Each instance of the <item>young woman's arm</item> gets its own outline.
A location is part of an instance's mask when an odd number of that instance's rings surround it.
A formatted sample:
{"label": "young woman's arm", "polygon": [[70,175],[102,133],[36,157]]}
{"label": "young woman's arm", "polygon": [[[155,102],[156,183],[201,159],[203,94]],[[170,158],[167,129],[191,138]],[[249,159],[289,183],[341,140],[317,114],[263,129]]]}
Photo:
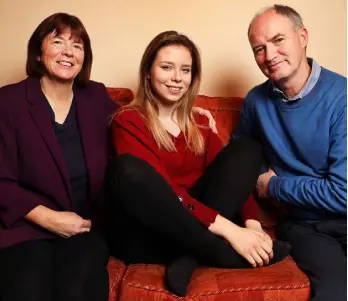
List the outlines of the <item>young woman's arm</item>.
{"label": "young woman's arm", "polygon": [[126,110],[116,115],[112,123],[112,141],[117,154],[130,154],[149,163],[160,174],[164,177],[178,197],[178,201],[182,202],[185,208],[187,208],[191,214],[207,227],[214,222],[217,214],[217,212],[194,199],[189,194],[185,189],[175,184],[166,170],[159,158],[159,149],[152,135],[148,129],[145,120],[137,110]]}

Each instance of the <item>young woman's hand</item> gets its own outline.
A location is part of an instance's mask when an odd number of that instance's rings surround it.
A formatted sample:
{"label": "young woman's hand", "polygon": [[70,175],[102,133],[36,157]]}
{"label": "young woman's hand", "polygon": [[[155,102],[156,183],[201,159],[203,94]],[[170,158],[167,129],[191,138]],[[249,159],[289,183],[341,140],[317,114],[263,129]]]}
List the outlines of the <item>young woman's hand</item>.
{"label": "young woman's hand", "polygon": [[84,219],[75,213],[73,212],[62,212],[53,210],[41,205],[36,207],[26,215],[26,219],[62,237],[68,238],[77,234],[85,232],[89,232],[91,228],[91,221]]}
{"label": "young woman's hand", "polygon": [[261,225],[259,221],[251,219],[245,221],[245,227],[259,232],[262,234],[261,238],[268,244],[272,252],[268,253],[270,261],[272,259],[274,255],[273,252],[273,241],[271,237],[263,230]]}
{"label": "young woman's hand", "polygon": [[236,225],[227,219],[219,215],[218,215],[214,223],[210,225],[209,230],[216,234],[225,238],[230,244],[234,250],[248,261],[253,267],[262,266],[269,263],[270,259],[270,256],[273,256],[273,251],[269,244],[264,238],[264,233],[259,231],[247,228],[243,228]]}
{"label": "young woman's hand", "polygon": [[[273,248],[273,241],[269,235],[263,230],[261,225],[259,221],[251,219],[249,219],[245,221],[245,227],[259,232],[262,233],[263,237],[263,241],[264,239],[269,245],[272,250]],[[273,252],[271,255],[271,260],[273,257]]]}
{"label": "young woman's hand", "polygon": [[203,115],[209,119],[209,127],[216,135],[218,132],[216,126],[216,122],[209,110],[204,109],[199,107],[194,107],[196,106],[192,107],[192,111],[201,115]]}

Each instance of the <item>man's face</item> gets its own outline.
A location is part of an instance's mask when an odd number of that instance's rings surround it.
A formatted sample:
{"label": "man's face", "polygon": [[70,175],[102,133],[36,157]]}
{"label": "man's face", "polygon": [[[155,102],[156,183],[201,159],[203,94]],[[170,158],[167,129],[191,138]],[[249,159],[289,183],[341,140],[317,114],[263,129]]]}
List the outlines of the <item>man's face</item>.
{"label": "man's face", "polygon": [[249,41],[253,51],[256,62],[263,73],[271,80],[275,83],[281,83],[293,79],[297,76],[302,76],[302,72],[305,72],[306,56],[306,48],[308,40],[307,30],[304,28],[295,28],[294,24],[286,17],[276,13],[273,9],[262,14],[255,19],[251,26],[249,34]]}

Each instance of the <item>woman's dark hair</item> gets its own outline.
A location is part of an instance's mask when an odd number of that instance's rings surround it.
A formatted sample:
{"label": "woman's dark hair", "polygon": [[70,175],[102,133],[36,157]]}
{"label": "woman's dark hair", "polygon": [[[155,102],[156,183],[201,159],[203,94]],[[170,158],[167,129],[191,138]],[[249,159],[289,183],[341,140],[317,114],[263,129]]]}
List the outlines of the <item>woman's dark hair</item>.
{"label": "woman's dark hair", "polygon": [[56,13],[43,20],[33,33],[28,43],[26,70],[27,75],[40,78],[46,74],[46,68],[38,58],[42,56],[42,45],[44,40],[49,34],[53,33],[56,35],[61,35],[65,30],[70,30],[71,36],[79,42],[82,42],[84,49],[84,60],[82,68],[80,72],[74,80],[75,84],[80,85],[84,85],[89,82],[93,58],[90,40],[87,32],[81,21],[77,17],[64,13]]}

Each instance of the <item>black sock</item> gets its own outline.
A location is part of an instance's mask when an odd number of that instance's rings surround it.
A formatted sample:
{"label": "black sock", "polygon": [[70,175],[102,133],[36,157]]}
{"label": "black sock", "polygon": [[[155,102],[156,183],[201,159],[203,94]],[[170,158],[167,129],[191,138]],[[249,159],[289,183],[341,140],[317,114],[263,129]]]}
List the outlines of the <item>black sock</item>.
{"label": "black sock", "polygon": [[270,264],[273,264],[282,260],[289,255],[290,255],[291,247],[291,246],[288,242],[282,241],[274,241],[273,244],[273,251],[274,255],[271,261],[270,260]]}
{"label": "black sock", "polygon": [[165,281],[169,290],[181,297],[186,296],[187,292],[187,288],[191,277],[194,271],[197,266],[197,261],[192,257],[186,255],[178,258],[171,263],[171,264],[166,267],[165,274]]}

